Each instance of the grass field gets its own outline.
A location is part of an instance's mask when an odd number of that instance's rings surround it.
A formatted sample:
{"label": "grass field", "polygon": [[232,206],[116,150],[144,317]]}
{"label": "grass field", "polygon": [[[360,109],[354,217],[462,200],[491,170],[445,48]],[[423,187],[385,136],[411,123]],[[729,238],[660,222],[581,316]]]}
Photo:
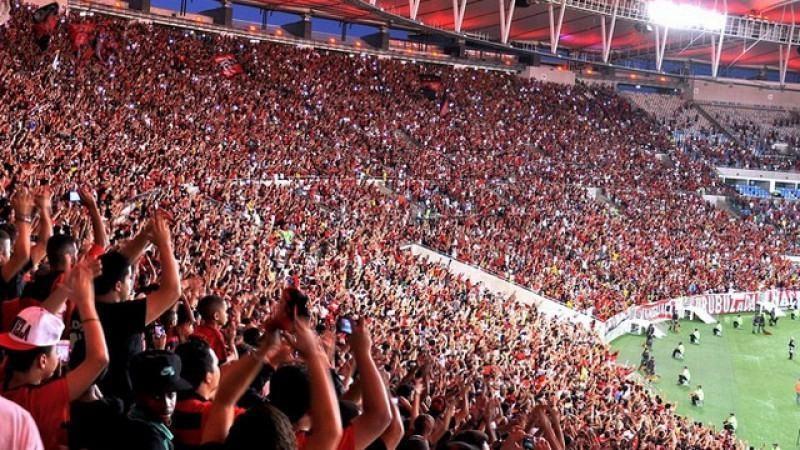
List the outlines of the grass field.
{"label": "grass field", "polygon": [[[795,449],[800,427],[800,407],[795,400],[794,384],[800,377],[800,360],[788,361],[788,344],[790,337],[800,338],[800,320],[794,322],[787,317],[780,318],[778,327],[767,327],[772,336],[752,334],[751,315],[745,315],[743,329],[733,330],[733,316],[722,316],[723,338],[713,337],[712,326],[697,322],[682,321],[680,334],[668,332],[666,337],[655,340],[653,349],[656,360],[656,373],[661,377],[653,386],[669,401],[676,404],[678,413],[720,429],[722,422],[730,412],[735,412],[738,420],[738,437],[759,449],[761,444],[779,443],[782,449]],[[620,350],[618,361],[638,366],[644,342],[644,337],[628,335],[613,341],[612,346]],[[691,405],[688,395],[700,383],[705,393],[705,406],[697,408]],[[691,387],[677,386],[677,376],[684,365],[688,366],[692,376]],[[680,340],[686,346],[685,361],[672,360],[671,353]],[[689,344],[689,335],[695,327],[700,329],[701,337],[699,346]],[[668,325],[665,323],[658,326],[665,331]]]}

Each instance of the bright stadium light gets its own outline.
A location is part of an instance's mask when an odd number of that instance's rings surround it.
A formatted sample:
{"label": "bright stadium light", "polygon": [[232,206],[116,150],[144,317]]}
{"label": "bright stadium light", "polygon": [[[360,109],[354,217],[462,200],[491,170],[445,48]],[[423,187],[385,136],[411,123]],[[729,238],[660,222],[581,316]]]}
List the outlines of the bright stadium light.
{"label": "bright stadium light", "polygon": [[655,0],[647,4],[647,12],[649,19],[652,23],[674,29],[699,29],[711,31],[719,31],[723,29],[725,25],[725,15],[705,8],[687,4],[678,4],[668,0]]}

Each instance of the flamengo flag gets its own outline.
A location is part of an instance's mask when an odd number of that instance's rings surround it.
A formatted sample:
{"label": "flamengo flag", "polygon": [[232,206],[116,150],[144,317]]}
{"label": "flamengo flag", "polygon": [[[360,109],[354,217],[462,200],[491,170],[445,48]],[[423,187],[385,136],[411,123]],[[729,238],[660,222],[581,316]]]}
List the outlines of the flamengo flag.
{"label": "flamengo flag", "polygon": [[230,54],[221,54],[214,57],[214,62],[219,65],[220,69],[220,73],[227,78],[231,78],[239,74],[245,73],[242,67],[235,59],[234,55]]}
{"label": "flamengo flag", "polygon": [[49,45],[51,36],[57,25],[59,7],[58,3],[54,2],[37,9],[33,14],[33,32],[35,41],[37,45],[42,51],[46,50]]}

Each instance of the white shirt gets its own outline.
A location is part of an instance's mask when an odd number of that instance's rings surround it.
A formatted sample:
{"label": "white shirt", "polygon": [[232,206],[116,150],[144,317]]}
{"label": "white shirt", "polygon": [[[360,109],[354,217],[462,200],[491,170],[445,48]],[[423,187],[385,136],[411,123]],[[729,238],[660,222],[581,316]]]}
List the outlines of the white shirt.
{"label": "white shirt", "polygon": [[699,401],[703,401],[704,399],[704,393],[702,389],[697,389],[695,392],[695,394],[697,398]]}
{"label": "white shirt", "polygon": [[19,450],[43,450],[44,448],[38,429],[30,413],[15,403],[8,400],[0,396],[0,421],[3,425],[3,431],[0,435],[0,449]]}

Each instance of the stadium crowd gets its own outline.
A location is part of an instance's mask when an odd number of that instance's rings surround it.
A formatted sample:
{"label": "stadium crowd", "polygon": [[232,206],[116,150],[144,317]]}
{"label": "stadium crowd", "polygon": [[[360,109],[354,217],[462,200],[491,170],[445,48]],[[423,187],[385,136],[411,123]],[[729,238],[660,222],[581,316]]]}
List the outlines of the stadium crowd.
{"label": "stadium crowd", "polygon": [[[173,448],[247,448],[255,437],[270,448],[351,449],[585,449],[726,449],[738,446],[731,434],[691,424],[630,377],[594,332],[541,316],[531,307],[493,294],[401,250],[403,243],[418,241],[495,272],[573,306],[606,318],[631,304],[689,293],[782,286],[797,282],[779,255],[791,248],[781,230],[729,217],[705,205],[696,193],[720,188],[705,162],[671,143],[655,124],[609,90],[525,82],[511,76],[244,41],[114,19],[74,15],[62,22],[44,52],[31,39],[30,8],[14,5],[11,21],[0,32],[0,142],[5,156],[1,171],[2,327],[6,359],[1,394],[27,410],[47,448]],[[435,72],[443,79],[446,108],[417,94],[421,72]],[[105,43],[102,53],[74,47],[75,26],[90,24]],[[233,54],[246,73],[227,80],[212,61],[219,54]],[[0,439],[36,439],[22,418],[17,428]],[[606,202],[590,200],[587,187],[603,188]],[[657,161],[656,153],[668,153],[669,164]]]}

